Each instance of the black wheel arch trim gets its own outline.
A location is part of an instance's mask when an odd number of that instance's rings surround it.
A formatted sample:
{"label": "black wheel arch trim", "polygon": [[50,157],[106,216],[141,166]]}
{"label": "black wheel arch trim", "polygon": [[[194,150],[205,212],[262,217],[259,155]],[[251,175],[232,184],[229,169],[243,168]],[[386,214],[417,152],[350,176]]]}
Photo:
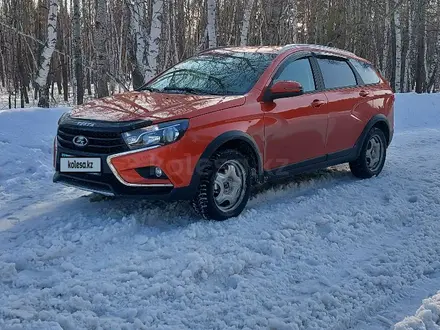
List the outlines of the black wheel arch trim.
{"label": "black wheel arch trim", "polygon": [[248,134],[242,131],[238,131],[234,130],[223,133],[217,137],[212,141],[210,143],[200,157],[195,168],[191,181],[190,187],[191,186],[196,188],[198,186],[200,179],[200,175],[202,172],[204,167],[217,150],[219,150],[222,146],[231,141],[238,140],[247,143],[252,149],[256,157],[257,165],[257,173],[259,177],[263,177],[263,164],[261,155],[257,144],[253,138]]}
{"label": "black wheel arch trim", "polygon": [[371,118],[365,126],[360,136],[356,142],[355,147],[357,150],[357,156],[359,156],[363,145],[367,136],[369,132],[377,123],[381,122],[385,123],[388,129],[388,134],[389,138],[387,142],[388,142],[388,146],[391,142],[391,141],[393,133],[391,130],[390,125],[388,119],[385,115],[381,114],[377,114]]}

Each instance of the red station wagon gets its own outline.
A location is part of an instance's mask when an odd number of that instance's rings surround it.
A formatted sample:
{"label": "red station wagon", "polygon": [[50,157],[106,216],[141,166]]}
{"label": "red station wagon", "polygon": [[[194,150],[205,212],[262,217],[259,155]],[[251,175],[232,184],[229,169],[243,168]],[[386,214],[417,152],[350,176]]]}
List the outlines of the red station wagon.
{"label": "red station wagon", "polygon": [[110,196],[139,196],[143,198],[171,200],[189,200],[198,214],[204,218],[222,220],[239,215],[245,207],[253,185],[273,179],[348,162],[352,173],[358,178],[368,178],[378,175],[384,166],[387,148],[392,140],[394,95],[389,85],[371,63],[347,51],[316,45],[293,44],[282,47],[255,47],[210,49],[180,63],[160,74],[138,90],[92,101],[75,108],[61,117],[55,142],[54,162],[56,171],[53,181]]}

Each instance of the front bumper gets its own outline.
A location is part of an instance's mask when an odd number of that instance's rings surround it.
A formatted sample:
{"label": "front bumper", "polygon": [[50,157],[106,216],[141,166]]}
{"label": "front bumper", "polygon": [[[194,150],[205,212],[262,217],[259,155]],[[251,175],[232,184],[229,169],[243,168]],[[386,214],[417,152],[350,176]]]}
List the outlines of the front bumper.
{"label": "front bumper", "polygon": [[[191,200],[195,194],[197,186],[197,179],[193,180],[199,153],[203,151],[203,145],[194,143],[192,139],[185,136],[177,142],[157,148],[149,148],[134,150],[129,150],[121,136],[122,132],[131,130],[151,124],[147,121],[140,121],[121,123],[112,123],[70,118],[62,119],[59,125],[54,145],[54,161],[55,173],[52,181],[109,196],[134,196],[155,199],[180,200]],[[88,157],[101,159],[101,173],[60,173],[60,157]],[[73,140],[77,137],[86,137],[89,143],[84,146],[77,146]],[[161,168],[163,175],[158,177],[152,174],[157,168]]]}
{"label": "front bumper", "polygon": [[[162,184],[150,179],[151,183],[135,184],[129,184],[114,174],[115,169],[111,169],[107,160],[111,155],[106,155],[82,152],[75,150],[66,149],[57,144],[55,163],[55,173],[53,177],[53,182],[62,184],[78,188],[87,191],[95,192],[107,196],[141,197],[145,199],[162,200],[191,200],[196,192],[190,185],[183,187],[176,187],[172,184],[166,183]],[[60,159],[62,155],[67,156],[84,157],[101,158],[101,173],[64,173],[60,172]]]}
{"label": "front bumper", "polygon": [[194,190],[189,187],[178,188],[168,187],[128,187],[123,185],[112,176],[103,176],[99,177],[89,174],[68,174],[57,172],[56,171],[53,177],[53,182],[63,184],[67,186],[74,187],[86,191],[93,192],[107,196],[114,196],[133,197],[145,199],[174,201],[181,200],[191,200],[194,194]]}

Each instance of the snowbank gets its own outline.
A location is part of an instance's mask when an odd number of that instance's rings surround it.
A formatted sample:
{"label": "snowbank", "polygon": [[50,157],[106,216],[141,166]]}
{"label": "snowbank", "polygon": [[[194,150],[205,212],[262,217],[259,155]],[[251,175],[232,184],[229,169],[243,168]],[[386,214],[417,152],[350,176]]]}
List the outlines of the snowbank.
{"label": "snowbank", "polygon": [[394,330],[436,330],[440,329],[440,292],[432,297],[423,300],[423,305],[419,308],[414,316],[407,317],[402,321],[398,323],[394,326]]}
{"label": "snowbank", "polygon": [[[56,134],[57,122],[62,113],[68,110],[67,108],[46,109],[36,108],[6,110],[0,112],[0,220],[0,230],[7,228],[11,225],[11,221],[15,221],[14,211],[20,209],[23,199],[29,203],[37,196],[51,193],[55,190],[50,184],[53,173],[53,158],[52,151],[54,138]],[[5,216],[9,216],[9,220],[4,220]]]}
{"label": "snowbank", "polygon": [[56,125],[58,120],[61,115],[68,108],[49,109],[29,108],[4,111],[0,112],[0,187],[7,189],[11,188],[15,185],[19,185],[22,180],[45,180],[52,174],[52,152],[53,140],[56,134]]}
{"label": "snowbank", "polygon": [[440,127],[440,93],[432,94],[403,93],[405,94],[396,94],[395,110],[397,111],[395,117],[395,128],[397,132],[409,129],[420,128],[436,128]]}

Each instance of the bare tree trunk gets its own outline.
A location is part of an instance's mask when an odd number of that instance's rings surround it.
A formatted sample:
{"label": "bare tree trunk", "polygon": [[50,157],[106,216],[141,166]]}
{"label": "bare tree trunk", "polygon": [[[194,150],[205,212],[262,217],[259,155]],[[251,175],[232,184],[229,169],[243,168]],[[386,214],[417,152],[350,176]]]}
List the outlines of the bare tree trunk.
{"label": "bare tree trunk", "polygon": [[57,24],[58,4],[58,0],[50,0],[49,4],[49,8],[47,28],[48,33],[47,40],[45,46],[41,55],[41,62],[39,70],[35,82],[40,93],[39,101],[38,102],[38,106],[43,107],[49,107],[49,90],[48,77],[50,69],[50,65],[53,53],[54,52],[57,40]]}
{"label": "bare tree trunk", "polygon": [[[268,9],[267,16],[268,14],[267,30],[266,43],[273,45],[277,45],[281,43],[280,42],[281,37],[279,32],[280,26],[279,22],[283,12],[284,8],[284,4],[282,0],[273,0],[269,6],[265,7]],[[317,39],[319,34],[319,29],[317,25],[315,25],[317,30],[315,34],[316,39],[315,43],[318,43]]]}
{"label": "bare tree trunk", "polygon": [[297,0],[291,0],[292,10],[291,14],[292,20],[293,31],[292,32],[292,42],[295,43],[297,42],[297,20]]}
{"label": "bare tree trunk", "polygon": [[[424,33],[424,53],[425,51],[423,62],[423,68],[425,81],[424,83],[423,92],[429,92],[429,87],[428,89],[429,82],[429,78],[431,74],[430,70],[429,69],[427,56],[428,52],[428,45],[427,40],[428,42],[427,29],[426,23],[425,21],[423,35]],[[436,66],[435,65],[434,62],[432,68]]]}
{"label": "bare tree trunk", "polygon": [[162,23],[162,19],[164,7],[164,0],[154,0],[151,21],[151,26],[149,38],[149,46],[147,59],[148,61],[148,69],[145,75],[145,80],[147,81],[151,79],[156,75],[158,67],[159,50],[161,41]]}
{"label": "bare tree trunk", "polygon": [[81,29],[80,13],[80,9],[79,0],[73,0],[73,43],[74,61],[74,65],[76,85],[76,101],[78,105],[83,104],[84,98],[84,77],[82,57]]}
{"label": "bare tree trunk", "polygon": [[434,61],[437,65],[436,70],[436,75],[435,73],[434,81],[433,92],[439,92],[440,88],[440,84],[439,63],[440,58],[439,54],[440,50],[440,0],[437,0],[437,29],[438,27],[437,38],[435,48],[435,52]]}
{"label": "bare tree trunk", "polygon": [[[438,33],[434,47],[434,53],[433,60],[430,67],[429,72],[427,76],[428,81],[427,82],[426,91],[429,93],[434,92],[436,89],[436,81],[438,81],[439,62],[440,40],[440,33]],[[427,62],[425,59],[425,63]],[[427,66],[427,64],[424,65]],[[439,3],[440,5],[440,0]]]}
{"label": "bare tree trunk", "polygon": [[246,46],[248,43],[248,37],[250,22],[250,17],[254,6],[255,0],[248,0],[245,8],[243,17],[241,33],[240,40],[240,46]]}
{"label": "bare tree trunk", "polygon": [[144,84],[146,79],[146,73],[149,71],[146,58],[147,44],[145,38],[148,36],[142,24],[146,20],[145,5],[143,0],[135,0],[129,5],[130,11],[130,22],[131,32],[134,44],[135,65],[134,70],[133,77],[142,77],[142,79],[133,79],[134,88],[137,88]]}
{"label": "bare tree trunk", "polygon": [[426,29],[425,24],[425,15],[426,5],[424,1],[420,1],[417,7],[418,18],[417,23],[417,50],[416,69],[415,73],[416,87],[415,86],[416,93],[423,93],[424,87],[426,80],[426,72],[424,68],[425,64],[425,51],[426,53],[425,44],[425,33]]}
{"label": "bare tree trunk", "polygon": [[216,18],[216,0],[207,0],[207,24],[208,42],[209,48],[213,48],[217,47],[217,39]]}
{"label": "bare tree trunk", "polygon": [[383,48],[382,61],[381,66],[382,72],[387,76],[389,72],[388,68],[389,52],[389,46],[390,42],[389,37],[390,23],[391,19],[389,17],[389,0],[385,0],[385,18],[383,36],[384,36],[383,41],[384,41]]}
{"label": "bare tree trunk", "polygon": [[170,0],[170,7],[171,13],[170,18],[170,22],[172,25],[171,35],[172,41],[172,45],[174,56],[174,61],[175,63],[179,62],[179,50],[177,42],[177,26],[176,28],[177,22],[177,3],[176,5],[177,0]]}
{"label": "bare tree trunk", "polygon": [[394,85],[395,92],[401,92],[401,77],[402,55],[402,42],[401,23],[400,21],[399,0],[394,0],[394,18],[395,32],[396,44],[395,48],[396,52],[396,56],[395,63],[396,63],[395,70],[395,87]]}
{"label": "bare tree trunk", "polygon": [[413,42],[413,20],[411,8],[410,3],[407,4],[408,8],[407,15],[408,15],[407,20],[408,18],[408,34],[407,38],[408,38],[406,51],[405,55],[405,59],[403,83],[403,91],[410,92],[411,90],[411,80],[410,78],[412,75],[411,57],[412,53],[411,51],[414,47]]}
{"label": "bare tree trunk", "polygon": [[105,0],[97,0],[96,3],[95,33],[95,39],[94,41],[96,49],[96,59],[97,75],[96,80],[97,86],[95,86],[98,98],[105,97],[109,95],[108,83],[108,59],[106,46],[107,42],[107,7],[106,9],[107,1]]}

